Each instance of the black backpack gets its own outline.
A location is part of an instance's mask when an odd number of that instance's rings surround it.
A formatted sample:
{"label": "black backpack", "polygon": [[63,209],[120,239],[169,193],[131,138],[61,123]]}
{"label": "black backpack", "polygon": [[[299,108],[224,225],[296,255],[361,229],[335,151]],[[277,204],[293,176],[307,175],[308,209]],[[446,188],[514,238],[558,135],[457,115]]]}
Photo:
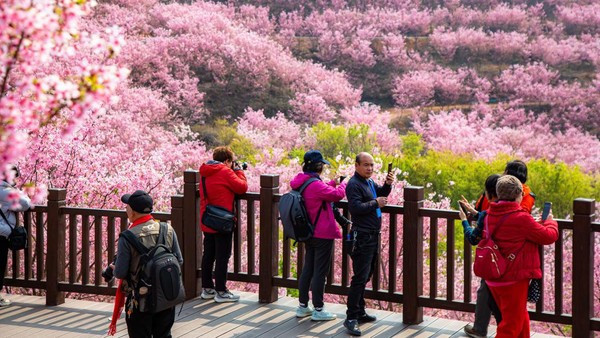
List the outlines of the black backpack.
{"label": "black backpack", "polygon": [[132,232],[128,230],[120,233],[134,249],[140,253],[140,261],[135,273],[139,278],[136,286],[130,280],[129,282],[134,291],[133,298],[137,301],[140,312],[149,313],[156,313],[171,308],[185,300],[185,293],[183,285],[181,269],[177,258],[166,244],[166,238],[168,230],[168,225],[161,221],[157,244],[151,249],[146,248]]}
{"label": "black backpack", "polygon": [[280,218],[283,224],[284,238],[290,238],[298,242],[305,242],[313,237],[314,228],[320,216],[321,211],[325,206],[325,200],[318,212],[314,224],[309,218],[303,199],[302,194],[307,186],[312,183],[320,179],[314,177],[309,179],[297,190],[292,190],[281,197],[278,207],[279,208]]}

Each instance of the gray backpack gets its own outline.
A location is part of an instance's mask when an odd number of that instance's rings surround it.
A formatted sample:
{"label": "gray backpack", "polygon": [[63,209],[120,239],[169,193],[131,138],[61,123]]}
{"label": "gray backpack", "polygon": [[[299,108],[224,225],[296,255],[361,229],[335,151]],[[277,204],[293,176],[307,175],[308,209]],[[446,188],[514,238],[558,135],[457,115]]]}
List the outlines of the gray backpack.
{"label": "gray backpack", "polygon": [[321,211],[325,206],[325,201],[319,210],[313,224],[309,218],[303,199],[302,194],[307,186],[312,183],[320,179],[314,177],[309,179],[297,190],[292,190],[281,197],[278,208],[283,226],[284,238],[290,238],[298,242],[305,242],[313,237],[314,228],[320,216]]}
{"label": "gray backpack", "polygon": [[161,221],[157,244],[151,249],[146,248],[132,232],[128,230],[120,233],[141,256],[139,264],[136,270],[138,281],[135,286],[129,281],[134,291],[133,298],[137,301],[140,312],[149,313],[156,313],[171,308],[185,300],[185,293],[182,278],[181,268],[177,258],[166,244],[166,238],[168,230],[168,225]]}

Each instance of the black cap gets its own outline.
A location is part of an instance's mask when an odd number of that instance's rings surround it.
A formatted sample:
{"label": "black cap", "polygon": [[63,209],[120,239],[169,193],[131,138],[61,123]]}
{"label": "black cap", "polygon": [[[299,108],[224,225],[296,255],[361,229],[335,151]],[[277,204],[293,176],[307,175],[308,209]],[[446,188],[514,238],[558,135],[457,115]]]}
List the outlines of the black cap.
{"label": "black cap", "polygon": [[310,150],[304,154],[304,163],[307,164],[318,163],[320,162],[325,164],[330,165],[330,162],[329,162],[323,158],[323,156],[320,151],[316,150]]}
{"label": "black cap", "polygon": [[122,202],[129,205],[131,209],[139,213],[146,214],[151,213],[153,209],[153,201],[151,197],[146,192],[141,190],[137,190],[132,194],[126,194],[121,197]]}

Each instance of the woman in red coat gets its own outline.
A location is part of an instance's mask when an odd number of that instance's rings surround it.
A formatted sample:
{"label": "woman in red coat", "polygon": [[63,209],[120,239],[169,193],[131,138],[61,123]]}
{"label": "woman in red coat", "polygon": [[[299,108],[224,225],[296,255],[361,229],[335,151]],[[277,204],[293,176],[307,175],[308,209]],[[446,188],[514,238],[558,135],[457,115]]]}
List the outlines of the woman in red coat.
{"label": "woman in red coat", "polygon": [[[510,257],[514,254],[514,259],[509,264],[505,273],[500,279],[486,281],[491,292],[501,312],[502,320],[497,329],[496,337],[500,338],[529,337],[529,316],[527,310],[527,297],[529,280],[542,278],[542,273],[540,268],[539,245],[548,245],[554,243],[558,238],[558,227],[557,222],[553,220],[551,214],[546,221],[539,223],[525,210],[520,205],[523,195],[523,187],[521,183],[515,176],[506,175],[499,178],[496,187],[499,202],[490,204],[487,220],[489,233],[494,233],[493,239],[504,257]],[[494,230],[498,227],[498,232]]]}
{"label": "woman in red coat", "polygon": [[[200,168],[201,181],[199,188],[201,198],[200,207],[201,220],[208,204],[221,207],[233,212],[233,207],[235,195],[246,193],[248,186],[244,172],[234,160],[234,154],[229,147],[218,147],[213,150],[213,160],[203,164]],[[202,299],[213,299],[217,302],[234,302],[239,300],[239,295],[232,294],[226,287],[227,270],[232,248],[232,233],[222,234],[206,226],[200,221],[202,230],[204,234],[202,262],[202,286],[203,290],[201,295]],[[213,284],[212,272],[215,266],[215,279]],[[205,183],[206,197],[203,187]]]}

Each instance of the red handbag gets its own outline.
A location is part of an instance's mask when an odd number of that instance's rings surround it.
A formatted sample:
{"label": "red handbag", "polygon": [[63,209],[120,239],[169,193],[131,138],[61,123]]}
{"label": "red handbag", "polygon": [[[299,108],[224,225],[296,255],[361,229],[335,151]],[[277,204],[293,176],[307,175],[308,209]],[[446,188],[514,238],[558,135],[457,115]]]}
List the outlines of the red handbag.
{"label": "red handbag", "polygon": [[517,254],[522,248],[516,253],[512,253],[505,257],[503,256],[493,238],[495,233],[510,214],[505,214],[490,234],[488,228],[488,217],[485,218],[484,237],[477,246],[475,252],[474,271],[475,275],[485,280],[495,280],[501,278],[507,270],[509,264],[515,259]]}

